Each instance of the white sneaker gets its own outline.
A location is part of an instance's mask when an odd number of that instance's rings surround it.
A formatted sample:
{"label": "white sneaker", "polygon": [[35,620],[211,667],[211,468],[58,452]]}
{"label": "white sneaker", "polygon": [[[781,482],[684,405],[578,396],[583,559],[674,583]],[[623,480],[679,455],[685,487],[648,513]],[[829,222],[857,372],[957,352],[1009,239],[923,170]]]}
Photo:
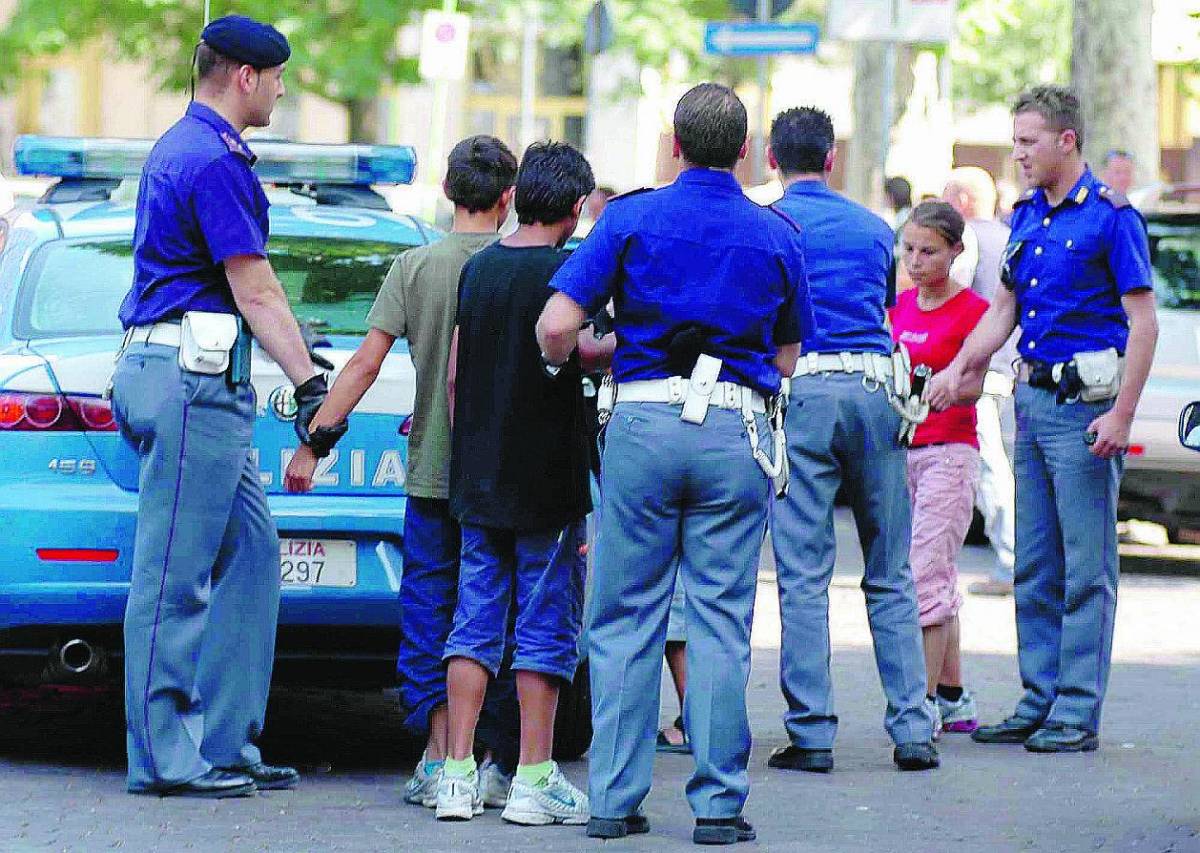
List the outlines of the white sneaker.
{"label": "white sneaker", "polygon": [[543,784],[531,785],[517,778],[513,780],[507,804],[501,816],[504,821],[527,826],[552,824],[581,825],[587,824],[590,813],[588,797],[565,777],[554,762],[552,771]]}
{"label": "white sneaker", "polygon": [[479,796],[485,808],[503,808],[507,805],[510,788],[512,784],[512,777],[504,773],[500,766],[489,758],[484,761],[478,770],[479,784]]}
{"label": "white sneaker", "polygon": [[929,714],[933,724],[933,731],[932,740],[936,741],[939,740],[943,730],[943,726],[939,704],[926,696],[924,703],[925,711]]}
{"label": "white sneaker", "polygon": [[435,807],[435,815],[438,820],[470,820],[475,816],[483,813],[483,805],[479,795],[478,771],[474,771],[466,776],[453,776],[442,772],[439,776]]}
{"label": "white sneaker", "polygon": [[938,697],[938,705],[943,725],[944,731],[955,733],[970,733],[979,728],[978,714],[975,701],[972,694],[964,689],[961,698],[954,702]]}
{"label": "white sneaker", "polygon": [[436,805],[438,783],[441,776],[441,766],[432,775],[426,771],[426,761],[424,753],[417,764],[412,777],[405,784],[404,802],[411,804],[418,805],[428,808],[432,808]]}

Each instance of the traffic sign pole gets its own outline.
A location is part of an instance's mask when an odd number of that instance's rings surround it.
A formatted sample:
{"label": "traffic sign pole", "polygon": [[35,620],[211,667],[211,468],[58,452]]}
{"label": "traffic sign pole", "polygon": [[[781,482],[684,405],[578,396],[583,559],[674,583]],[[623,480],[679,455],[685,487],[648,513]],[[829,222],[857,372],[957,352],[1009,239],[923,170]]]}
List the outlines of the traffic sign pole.
{"label": "traffic sign pole", "polygon": [[[446,137],[448,82],[444,77],[434,80],[430,140],[428,151],[430,163],[425,166],[425,183],[436,186],[439,182]],[[438,196],[437,192],[431,192],[426,202],[426,219],[435,222]],[[453,14],[457,11],[457,0],[443,0],[442,13]]]}
{"label": "traffic sign pole", "polygon": [[[765,149],[767,121],[767,91],[769,80],[768,55],[764,53],[756,57],[759,99],[757,114],[757,139],[754,145],[752,164],[752,182],[756,184],[764,183],[766,179]],[[770,0],[757,0],[757,21],[766,24],[770,18]]]}

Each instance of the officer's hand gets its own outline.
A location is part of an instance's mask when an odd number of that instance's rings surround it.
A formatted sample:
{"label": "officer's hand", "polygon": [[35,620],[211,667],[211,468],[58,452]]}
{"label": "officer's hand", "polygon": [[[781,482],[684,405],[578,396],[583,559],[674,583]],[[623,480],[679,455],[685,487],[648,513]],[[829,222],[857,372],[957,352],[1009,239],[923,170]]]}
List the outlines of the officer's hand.
{"label": "officer's hand", "polygon": [[285,475],[285,486],[288,492],[294,493],[309,492],[313,486],[313,479],[317,463],[317,459],[312,450],[306,446],[301,445],[289,463]]}
{"label": "officer's hand", "polygon": [[1086,431],[1096,437],[1090,446],[1091,454],[1104,459],[1110,459],[1125,452],[1128,447],[1132,419],[1113,409],[1093,420]]}
{"label": "officer's hand", "polygon": [[328,393],[327,381],[324,375],[318,373],[295,388],[294,397],[297,409],[295,424],[295,431],[302,445],[306,445],[310,443],[309,427],[313,418],[324,401]]}
{"label": "officer's hand", "polygon": [[959,398],[962,375],[961,368],[953,362],[945,369],[937,373],[929,380],[925,390],[924,399],[934,411],[942,411],[956,404]]}

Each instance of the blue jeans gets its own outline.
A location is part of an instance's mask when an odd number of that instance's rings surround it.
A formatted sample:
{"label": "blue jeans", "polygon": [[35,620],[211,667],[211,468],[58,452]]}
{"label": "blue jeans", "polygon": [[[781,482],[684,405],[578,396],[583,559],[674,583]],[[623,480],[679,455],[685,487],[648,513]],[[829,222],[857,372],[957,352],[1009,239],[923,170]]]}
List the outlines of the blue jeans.
{"label": "blue jeans", "polygon": [[[590,661],[594,734],[588,762],[592,816],[614,818],[635,814],[650,788],[659,712],[659,689],[677,557],[681,560],[686,596],[688,682],[683,717],[694,748],[695,770],[685,790],[696,817],[722,818],[740,815],[750,787],[747,771],[751,743],[745,696],[750,669],[750,635],[758,565],[770,497],[770,484],[752,457],[739,412],[710,408],[702,426],[680,421],[680,407],[653,403],[620,403],[608,424],[602,471],[602,499],[590,615]],[[760,435],[769,436],[765,421],[759,420]]]}
{"label": "blue jeans", "polygon": [[[499,672],[507,646],[512,649],[512,670],[543,673],[569,682],[574,678],[579,660],[578,644],[582,619],[586,563],[580,551],[587,539],[583,520],[559,529],[534,532],[505,530],[464,524],[458,596],[453,628],[446,643],[443,658],[464,657],[476,661],[494,676]],[[513,622],[512,643],[505,626]]]}
{"label": "blue jeans", "polygon": [[782,625],[781,688],[789,707],[783,718],[791,743],[806,749],[832,749],[837,730],[830,673],[829,588],[836,562],[834,500],[840,486],[848,493],[864,557],[865,569],[862,583],[878,669],[887,701],[884,726],[895,743],[924,742],[932,738],[932,721],[924,708],[926,672],[917,604],[909,560],[911,526],[905,450],[896,442],[900,419],[888,403],[883,388],[867,391],[859,374],[821,374],[792,379],[792,400],[786,422],[791,481],[788,497],[775,505],[772,522]]}
{"label": "blue jeans", "polygon": [[[400,582],[401,637],[397,663],[399,703],[405,726],[420,737],[428,735],[430,712],[447,702],[446,673],[442,658],[458,599],[459,565],[462,538],[458,522],[450,515],[448,500],[410,496],[406,503],[403,545],[404,571]],[[493,752],[494,759],[508,772],[516,767],[519,745],[519,714],[512,671],[504,661],[499,676],[489,684],[477,731],[478,738]]]}
{"label": "blue jeans", "polygon": [[1119,569],[1116,527],[1117,498],[1124,458],[1105,460],[1093,455],[1083,439],[1090,422],[1110,409],[1113,402],[1057,404],[1055,392],[1019,384],[1016,390],[1016,535],[1015,596],[1020,672],[1025,692],[1015,712],[1023,718],[1059,723],[1097,732],[1110,668]]}
{"label": "blue jeans", "polygon": [[124,624],[128,781],[130,791],[157,790],[192,780],[212,768],[252,765],[262,759],[253,741],[261,734],[273,665],[280,592],[278,538],[257,469],[249,454],[256,405],[250,385],[229,386],[224,376],[190,373],[179,368],[177,348],[133,343],[123,352],[114,375],[113,410],[123,436],[140,456],[139,503],[131,582]]}

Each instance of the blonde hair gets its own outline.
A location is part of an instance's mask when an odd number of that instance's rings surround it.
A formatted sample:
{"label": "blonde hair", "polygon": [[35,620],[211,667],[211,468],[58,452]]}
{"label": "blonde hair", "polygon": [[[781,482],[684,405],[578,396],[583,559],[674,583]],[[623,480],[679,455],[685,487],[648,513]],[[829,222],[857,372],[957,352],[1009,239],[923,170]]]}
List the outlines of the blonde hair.
{"label": "blonde hair", "polygon": [[947,182],[947,187],[952,185],[962,189],[973,199],[977,215],[982,218],[990,218],[995,215],[998,198],[996,185],[991,175],[984,169],[974,166],[953,168]]}

